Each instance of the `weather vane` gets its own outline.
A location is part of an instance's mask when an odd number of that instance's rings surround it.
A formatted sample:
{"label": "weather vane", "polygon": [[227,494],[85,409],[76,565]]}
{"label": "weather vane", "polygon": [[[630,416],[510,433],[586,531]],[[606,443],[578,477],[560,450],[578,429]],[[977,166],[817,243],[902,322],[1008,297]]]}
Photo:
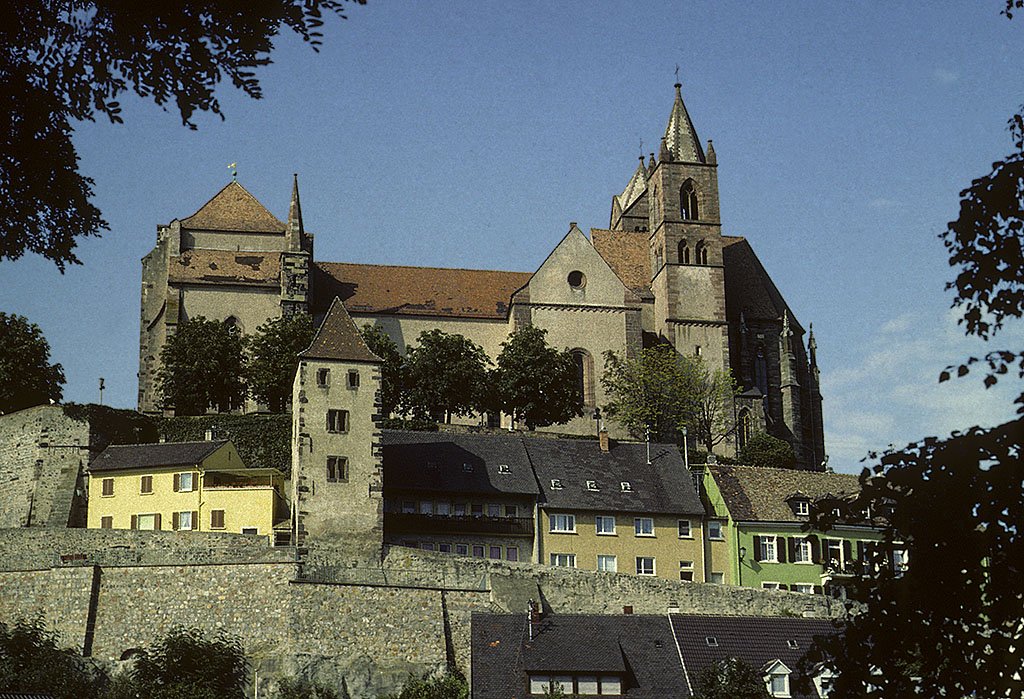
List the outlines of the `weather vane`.
{"label": "weather vane", "polygon": [[679,73],[680,67],[677,63],[675,66],[675,73],[676,83],[679,83]]}
{"label": "weather vane", "polygon": [[231,169],[232,178],[233,180],[237,179],[237,163],[233,162],[227,166],[230,171]]}

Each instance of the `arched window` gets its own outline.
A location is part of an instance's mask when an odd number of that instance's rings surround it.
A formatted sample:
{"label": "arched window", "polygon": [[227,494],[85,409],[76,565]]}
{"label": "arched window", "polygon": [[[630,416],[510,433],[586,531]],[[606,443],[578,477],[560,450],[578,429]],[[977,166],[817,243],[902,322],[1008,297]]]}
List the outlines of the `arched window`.
{"label": "arched window", "polygon": [[595,403],[593,361],[591,354],[586,350],[581,348],[577,348],[569,351],[576,367],[576,371],[577,387],[582,398],[582,405],[585,407],[593,407]]}
{"label": "arched window", "polygon": [[689,179],[681,185],[680,194],[680,206],[681,218],[684,220],[699,220],[699,215],[698,200],[693,181]]}
{"label": "arched window", "polygon": [[678,260],[679,264],[690,264],[690,251],[686,240],[684,239],[679,241],[678,246]]}
{"label": "arched window", "polygon": [[694,263],[700,265],[708,265],[708,260],[707,247],[702,239],[696,244],[695,248]]}
{"label": "arched window", "polygon": [[737,446],[741,449],[746,445],[752,433],[752,418],[749,408],[744,407],[739,411],[737,421]]}

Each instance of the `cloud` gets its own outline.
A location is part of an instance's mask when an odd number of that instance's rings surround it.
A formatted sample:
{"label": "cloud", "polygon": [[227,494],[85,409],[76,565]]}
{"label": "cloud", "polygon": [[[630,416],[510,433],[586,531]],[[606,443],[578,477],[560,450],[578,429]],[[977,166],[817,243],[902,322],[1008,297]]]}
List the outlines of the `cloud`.
{"label": "cloud", "polygon": [[932,74],[933,79],[942,84],[951,84],[957,82],[959,79],[959,74],[955,71],[945,68],[936,68]]}
{"label": "cloud", "polygon": [[943,436],[975,425],[992,426],[1015,418],[1013,400],[1021,388],[1012,374],[1005,376],[994,388],[985,389],[982,382],[984,368],[975,368],[967,377],[939,383],[938,376],[942,369],[971,355],[976,356],[1002,345],[999,339],[1021,338],[1020,327],[1006,327],[1000,337],[987,346],[975,338],[967,338],[956,324],[957,312],[950,309],[932,314],[925,310],[902,313],[879,324],[860,347],[851,350],[854,361],[836,371],[823,374],[823,382],[826,449],[830,456],[830,464],[839,471],[858,472],[865,465],[859,462],[869,451],[881,451],[891,444],[899,448],[928,436]]}

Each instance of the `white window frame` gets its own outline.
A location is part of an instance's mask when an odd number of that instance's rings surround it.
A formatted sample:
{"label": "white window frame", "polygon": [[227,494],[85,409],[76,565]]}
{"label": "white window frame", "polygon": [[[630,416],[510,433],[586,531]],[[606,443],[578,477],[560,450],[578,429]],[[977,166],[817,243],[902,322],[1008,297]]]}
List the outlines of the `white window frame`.
{"label": "white window frame", "polygon": [[[192,519],[192,511],[188,510],[178,512],[178,531],[190,531],[194,529],[196,523]],[[188,526],[185,526],[184,521],[186,517],[188,520]]]}
{"label": "white window frame", "polygon": [[[182,472],[178,474],[178,492],[193,492],[195,489],[195,474],[192,472]],[[185,486],[186,478],[188,482],[188,487]]]}
{"label": "white window frame", "polygon": [[794,550],[794,563],[805,564],[809,564],[813,563],[813,546],[811,541],[806,538],[795,539]]}
{"label": "white window frame", "polygon": [[[655,532],[654,519],[651,517],[636,517],[634,520],[634,532],[636,537],[652,538],[656,536]],[[649,532],[647,526],[649,523]]]}
{"label": "white window frame", "polygon": [[709,540],[716,541],[723,541],[725,540],[723,523],[719,520],[708,520],[707,525],[707,535]]}
{"label": "white window frame", "polygon": [[805,594],[814,594],[814,583],[795,583],[790,587],[793,591]]}
{"label": "white window frame", "polygon": [[551,553],[549,558],[551,567],[557,567],[576,568],[576,555],[573,553]]}
{"label": "white window frame", "polygon": [[[679,564],[680,578],[681,581],[690,582],[694,582],[694,561],[689,561],[681,560]],[[684,577],[684,574],[688,574],[688,578]]]}
{"label": "white window frame", "polygon": [[780,590],[780,582],[763,581],[761,584],[761,588],[767,590]]}
{"label": "white window frame", "polygon": [[[614,516],[606,515],[597,515],[595,518],[595,530],[597,535],[610,536],[616,536],[616,521]],[[608,526],[610,522],[610,527]]]}
{"label": "white window frame", "polygon": [[794,502],[796,506],[795,509],[796,515],[801,516],[810,516],[810,505],[809,501],[805,500],[798,500]]}
{"label": "white window frame", "polygon": [[615,555],[603,554],[597,554],[597,570],[602,572],[615,573],[617,572],[617,558]]}
{"label": "white window frame", "polygon": [[[156,513],[146,513],[137,515],[136,520],[136,529],[143,531],[156,531]],[[146,518],[153,525],[149,527],[143,527],[143,518]]]}
{"label": "white window frame", "polygon": [[[656,559],[652,556],[636,556],[636,574],[639,576],[656,576]],[[647,565],[642,566],[642,562],[646,562],[650,561],[650,572],[647,572]]]}
{"label": "white window frame", "polygon": [[566,513],[557,513],[549,515],[549,529],[550,533],[576,533],[575,515]]}
{"label": "white window frame", "polygon": [[[768,692],[771,697],[786,698],[791,697],[790,686],[790,673],[784,672],[774,672],[768,674],[765,681]],[[774,688],[774,680],[779,677],[782,681],[782,688],[777,691]]]}
{"label": "white window frame", "polygon": [[767,562],[778,563],[778,538],[774,535],[761,535],[759,549],[756,553],[758,562]]}
{"label": "white window frame", "polygon": [[[678,537],[681,539],[693,539],[693,532],[692,521],[688,519],[680,519],[678,522]],[[684,531],[684,523],[685,525],[685,534]]]}
{"label": "white window frame", "polygon": [[709,578],[709,584],[724,584],[724,572],[711,572]]}

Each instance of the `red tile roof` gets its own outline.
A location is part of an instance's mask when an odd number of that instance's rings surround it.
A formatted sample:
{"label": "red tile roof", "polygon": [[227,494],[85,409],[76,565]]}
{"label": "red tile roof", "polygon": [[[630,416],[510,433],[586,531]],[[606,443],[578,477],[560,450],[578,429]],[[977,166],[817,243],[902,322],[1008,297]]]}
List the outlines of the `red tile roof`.
{"label": "red tile roof", "polygon": [[591,229],[591,239],[595,248],[616,274],[627,288],[637,291],[649,290],[650,282],[650,267],[647,242],[649,234],[645,232],[621,231]]}
{"label": "red tile roof", "polygon": [[[313,286],[319,299],[341,298],[350,313],[369,313],[492,319],[507,319],[510,299],[514,292],[528,283],[533,274],[518,272],[317,262],[314,266]],[[323,312],[322,307],[313,312]]]}
{"label": "red tile roof", "polygon": [[366,362],[381,362],[380,358],[370,351],[341,301],[335,297],[309,348],[299,353],[299,357],[307,359],[321,359]]}
{"label": "red tile roof", "polygon": [[181,220],[182,227],[191,229],[279,233],[285,233],[285,224],[276,218],[250,193],[235,181],[231,181],[194,214]]}
{"label": "red tile roof", "polygon": [[170,257],[168,275],[169,282],[190,283],[228,283],[250,285],[262,285],[279,286],[280,252],[243,252],[208,250],[187,250],[179,256]]}

